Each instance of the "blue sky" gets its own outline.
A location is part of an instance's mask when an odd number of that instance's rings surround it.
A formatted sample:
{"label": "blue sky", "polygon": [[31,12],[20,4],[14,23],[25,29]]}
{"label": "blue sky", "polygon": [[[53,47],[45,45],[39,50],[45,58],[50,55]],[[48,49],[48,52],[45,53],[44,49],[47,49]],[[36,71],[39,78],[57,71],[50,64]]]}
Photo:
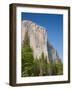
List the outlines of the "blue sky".
{"label": "blue sky", "polygon": [[55,14],[45,14],[41,13],[43,14],[37,13],[26,13],[22,12],[21,16],[22,15],[21,19],[22,17],[22,20],[30,20],[40,25],[41,26],[45,27],[48,31],[48,39],[49,41],[57,51],[61,59],[63,60],[63,15]]}

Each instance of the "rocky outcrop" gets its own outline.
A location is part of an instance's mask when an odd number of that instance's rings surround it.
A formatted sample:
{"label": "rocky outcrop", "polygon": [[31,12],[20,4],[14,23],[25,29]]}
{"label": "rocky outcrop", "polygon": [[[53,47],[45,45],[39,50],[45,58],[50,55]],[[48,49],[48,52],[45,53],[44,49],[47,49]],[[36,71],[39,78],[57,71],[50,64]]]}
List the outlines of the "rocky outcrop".
{"label": "rocky outcrop", "polygon": [[47,40],[48,35],[47,37],[47,31],[44,27],[40,26],[35,23],[31,21],[25,20],[23,20],[21,24],[21,45],[23,46],[24,41],[23,43],[26,31],[28,31],[28,36],[30,40],[30,46],[33,50],[34,58],[40,58],[40,57],[43,51],[45,57],[47,57],[47,62],[49,62],[49,60],[52,61],[58,60],[59,58],[57,51],[54,49],[52,45],[48,43],[48,38]]}
{"label": "rocky outcrop", "polygon": [[62,61],[61,60],[58,54],[56,49],[48,42],[47,44],[48,52],[49,60],[52,62],[58,63]]}

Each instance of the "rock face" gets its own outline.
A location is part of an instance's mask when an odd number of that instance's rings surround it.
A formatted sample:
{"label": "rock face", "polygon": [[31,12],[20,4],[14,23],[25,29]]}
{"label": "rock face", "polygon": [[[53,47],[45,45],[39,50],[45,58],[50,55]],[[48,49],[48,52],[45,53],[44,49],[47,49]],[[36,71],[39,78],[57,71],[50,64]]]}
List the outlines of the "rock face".
{"label": "rock face", "polygon": [[25,20],[23,20],[21,24],[21,44],[23,47],[23,43],[26,31],[28,31],[28,36],[30,40],[30,46],[33,50],[34,58],[40,58],[40,57],[43,51],[45,57],[47,57],[47,62],[49,62],[49,60],[54,60],[52,61],[60,59],[59,58],[59,57],[56,50],[49,44],[47,39],[48,35],[47,37],[47,31],[44,27],[40,26],[35,23],[31,21]]}
{"label": "rock face", "polygon": [[56,49],[54,48],[53,47],[48,41],[47,45],[49,58],[50,61],[58,63],[61,62],[61,61],[58,54]]}

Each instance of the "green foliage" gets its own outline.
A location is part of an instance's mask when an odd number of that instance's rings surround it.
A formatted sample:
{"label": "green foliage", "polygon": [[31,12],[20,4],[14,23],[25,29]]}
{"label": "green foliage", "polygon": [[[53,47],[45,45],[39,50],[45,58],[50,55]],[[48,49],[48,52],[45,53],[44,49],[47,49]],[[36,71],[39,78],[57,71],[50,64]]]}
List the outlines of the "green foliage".
{"label": "green foliage", "polygon": [[28,73],[30,77],[31,74],[32,76],[32,70],[33,62],[33,58],[34,60],[32,50],[29,48],[22,48],[22,70],[23,74]]}
{"label": "green foliage", "polygon": [[40,64],[38,59],[37,58],[34,60],[33,69],[34,76],[39,76],[40,70]]}
{"label": "green foliage", "polygon": [[35,76],[42,76],[57,75],[62,75],[63,73],[63,65],[60,61],[59,63],[53,62],[49,62],[48,64],[47,59],[48,58],[44,56],[44,54],[43,52],[41,56],[38,60],[37,57],[35,60],[33,56],[33,51],[31,47],[30,48],[30,43],[28,35],[28,32],[26,32],[23,46],[21,52],[21,58],[22,56],[21,63],[22,64],[21,71],[21,75],[22,77]]}
{"label": "green foliage", "polygon": [[57,75],[62,75],[63,73],[63,64],[62,63],[58,63],[57,65],[56,63],[56,71]]}
{"label": "green foliage", "polygon": [[49,65],[48,70],[50,75],[62,75],[63,73],[63,65],[64,64],[60,63],[51,62]]}
{"label": "green foliage", "polygon": [[22,54],[21,52],[22,58],[22,76],[21,74],[22,78],[24,76],[32,76],[33,74],[33,60],[34,62],[33,52],[31,48],[30,47],[29,42],[28,44],[29,40],[27,31],[25,37],[24,46],[22,48]]}

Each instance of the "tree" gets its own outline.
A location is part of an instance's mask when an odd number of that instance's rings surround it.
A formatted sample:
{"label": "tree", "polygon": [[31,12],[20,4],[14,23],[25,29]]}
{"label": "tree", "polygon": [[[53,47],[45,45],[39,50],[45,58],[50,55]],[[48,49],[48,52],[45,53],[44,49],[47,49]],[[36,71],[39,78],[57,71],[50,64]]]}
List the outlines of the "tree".
{"label": "tree", "polygon": [[37,58],[34,60],[33,69],[34,76],[39,76],[40,71],[39,67],[40,69],[40,63],[38,59]]}
{"label": "tree", "polygon": [[56,71],[57,75],[62,75],[63,73],[63,64],[62,63],[58,63],[57,65],[56,63]]}
{"label": "tree", "polygon": [[33,76],[44,76],[48,75],[46,76],[51,75],[62,75],[63,73],[63,66],[62,62],[59,61],[58,63],[50,61],[51,62],[47,63],[47,57],[45,57],[43,51],[39,59],[38,58],[34,59],[33,55],[33,51],[31,47],[30,46],[30,40],[28,35],[28,31],[26,31],[24,40],[22,48],[21,53],[22,56],[20,57],[22,57],[21,60],[22,67],[21,72],[22,72],[21,75],[22,77]]}
{"label": "tree", "polygon": [[33,63],[34,59],[33,54],[33,50],[31,49],[28,35],[28,30],[25,34],[24,44],[23,45],[21,54],[22,56],[22,77],[25,76],[33,76]]}

